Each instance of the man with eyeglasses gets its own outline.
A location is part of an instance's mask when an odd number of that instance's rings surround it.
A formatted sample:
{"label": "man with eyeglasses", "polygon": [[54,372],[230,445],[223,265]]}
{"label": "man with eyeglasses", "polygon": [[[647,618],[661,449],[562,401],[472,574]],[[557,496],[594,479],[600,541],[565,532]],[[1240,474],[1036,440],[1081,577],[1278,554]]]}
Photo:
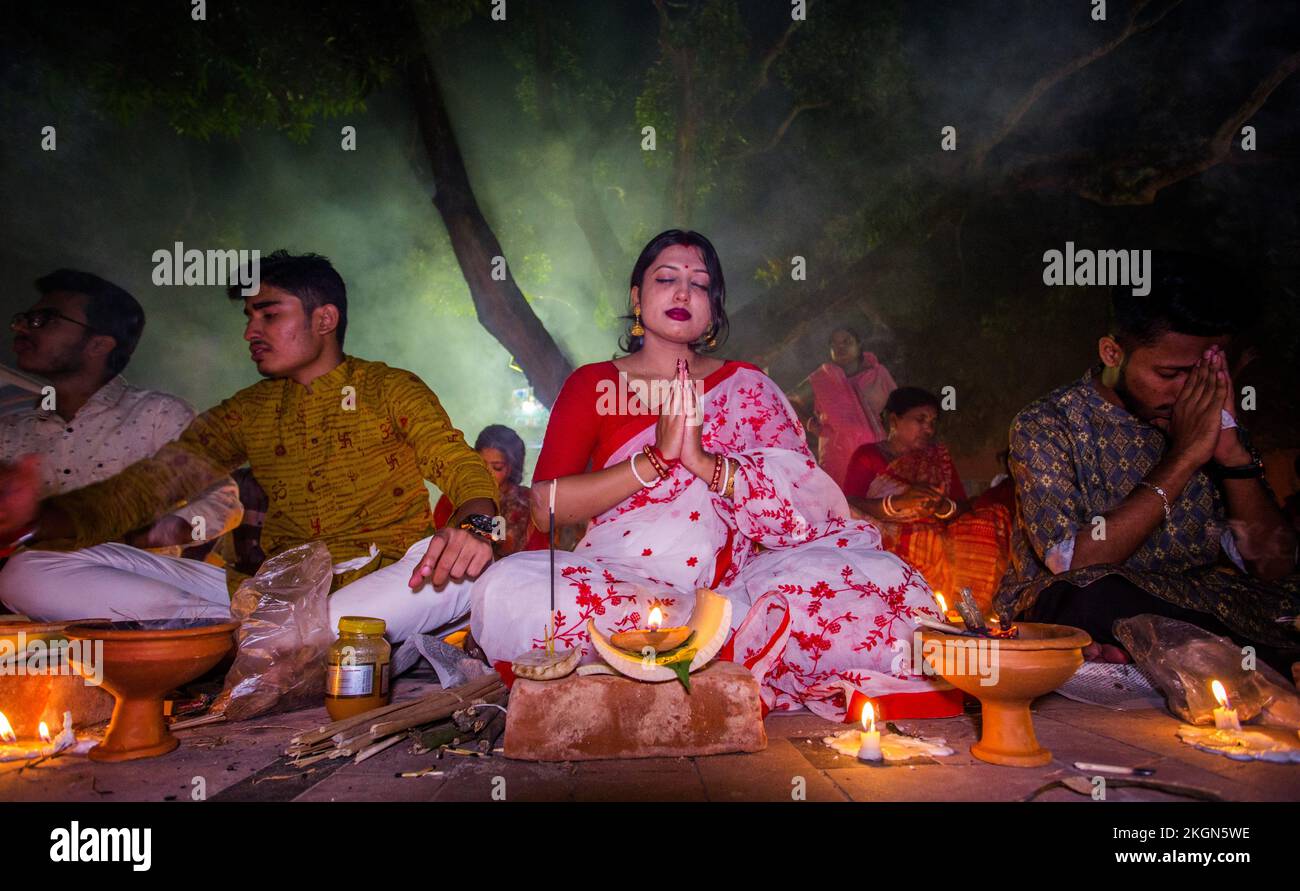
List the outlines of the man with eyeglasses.
{"label": "man with eyeglasses", "polygon": [[[217,618],[230,616],[230,595],[245,576],[239,569],[145,554],[123,555],[104,544],[168,501],[196,491],[247,463],[268,497],[260,543],[269,557],[312,541],[326,544],[334,565],[328,624],[332,630],[343,615],[383,618],[392,642],[467,621],[473,580],[490,563],[499,489],[483,460],[451,422],[433,391],[413,373],[343,353],[349,311],[345,282],[326,257],[276,252],[259,259],[259,290],[249,296],[233,285],[227,295],[243,307],[249,356],[263,380],[236,393],[194,419],[178,439],[106,480],[36,503],[18,475],[0,473],[0,544],[30,531],[35,546],[15,555],[0,574],[0,600],[38,619],[53,621],[90,615],[123,615],[142,619]],[[426,480],[434,483],[459,509],[441,528],[434,529]],[[49,547],[68,544],[83,549],[67,555]]]}
{"label": "man with eyeglasses", "polygon": [[[19,370],[48,381],[54,390],[28,400],[21,410],[0,418],[0,462],[19,465],[23,472],[38,479],[41,497],[51,497],[106,479],[177,438],[196,415],[191,406],[174,395],[129,385],[122,376],[141,335],[146,320],[142,307],[126,290],[91,273],[61,268],[34,282],[41,296],[33,307],[12,317],[13,348]],[[242,513],[235,483],[227,477],[188,503],[178,506],[123,536],[123,544],[178,556],[182,548],[215,538],[237,525]]]}

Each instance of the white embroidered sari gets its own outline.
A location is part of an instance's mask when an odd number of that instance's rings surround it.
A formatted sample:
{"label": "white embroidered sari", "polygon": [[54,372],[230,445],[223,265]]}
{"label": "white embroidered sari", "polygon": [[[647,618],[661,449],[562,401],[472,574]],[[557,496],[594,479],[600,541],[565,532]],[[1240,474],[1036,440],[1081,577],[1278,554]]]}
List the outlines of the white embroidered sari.
{"label": "white embroidered sari", "polygon": [[[585,662],[599,661],[584,630],[590,618],[605,632],[641,627],[653,599],[666,604],[668,624],[687,620],[697,586],[711,587],[733,602],[733,637],[720,655],[744,664],[761,680],[764,705],[771,710],[806,708],[833,720],[857,714],[868,697],[886,717],[954,715],[961,702],[945,682],[913,673],[914,613],[939,617],[929,586],[918,572],[881,548],[881,534],[871,522],[851,519],[843,493],[813,460],[799,423],[780,388],[753,366],[730,362],[729,373],[704,392],[704,450],[733,457],[740,464],[731,501],[709,491],[707,483],[679,465],[665,481],[640,491],[593,519],[574,552],[556,552],[557,646],[582,648]],[[544,645],[549,609],[548,552],[527,550],[502,559],[480,576],[472,595],[471,627],[475,639],[499,669],[520,653]],[[603,467],[624,462],[656,437],[654,417],[611,452]]]}

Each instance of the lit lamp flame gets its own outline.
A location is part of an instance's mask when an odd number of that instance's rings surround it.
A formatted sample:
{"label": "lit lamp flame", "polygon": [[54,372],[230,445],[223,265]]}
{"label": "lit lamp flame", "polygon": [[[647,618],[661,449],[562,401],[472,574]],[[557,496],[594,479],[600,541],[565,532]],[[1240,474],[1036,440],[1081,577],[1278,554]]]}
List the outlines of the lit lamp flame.
{"label": "lit lamp flame", "polygon": [[936,591],[933,593],[939,606],[941,616],[946,620],[948,612],[948,607],[944,598],[940,592]]}
{"label": "lit lamp flame", "polygon": [[9,721],[2,711],[0,714],[0,742],[12,742],[16,741],[16,736]]}
{"label": "lit lamp flame", "polygon": [[1221,707],[1228,708],[1230,705],[1224,686],[1217,679],[1212,681],[1211,688],[1214,696]]}
{"label": "lit lamp flame", "polygon": [[647,622],[650,630],[656,630],[663,624],[664,620],[663,612],[660,607],[656,605],[651,608]]}
{"label": "lit lamp flame", "polygon": [[863,708],[862,717],[863,730],[870,732],[875,730],[875,717],[873,705],[868,701]]}
{"label": "lit lamp flame", "polygon": [[51,742],[52,738],[47,723],[41,720],[38,731],[39,737],[43,742]]}

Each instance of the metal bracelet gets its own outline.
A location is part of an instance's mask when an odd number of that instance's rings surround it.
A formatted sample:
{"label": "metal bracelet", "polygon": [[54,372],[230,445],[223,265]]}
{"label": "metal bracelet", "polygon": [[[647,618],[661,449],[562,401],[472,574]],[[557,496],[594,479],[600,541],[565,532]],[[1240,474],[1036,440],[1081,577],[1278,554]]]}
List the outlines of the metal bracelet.
{"label": "metal bracelet", "polygon": [[1166,521],[1170,520],[1171,510],[1167,494],[1164,489],[1159,486],[1143,480],[1138,482],[1138,485],[1149,489],[1156,493],[1161,499],[1164,511]]}

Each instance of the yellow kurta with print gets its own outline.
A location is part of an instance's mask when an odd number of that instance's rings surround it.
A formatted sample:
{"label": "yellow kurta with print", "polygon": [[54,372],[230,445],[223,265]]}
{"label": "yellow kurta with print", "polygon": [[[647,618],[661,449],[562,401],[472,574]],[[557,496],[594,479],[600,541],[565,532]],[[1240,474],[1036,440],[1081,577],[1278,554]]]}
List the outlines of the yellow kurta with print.
{"label": "yellow kurta with print", "polygon": [[[312,540],[324,541],[336,563],[368,554],[373,543],[383,557],[366,567],[367,572],[400,558],[413,543],[431,533],[432,517],[424,479],[433,482],[457,505],[478,497],[497,501],[498,489],[484,462],[451,423],[436,396],[415,373],[348,356],[338,367],[314,381],[309,389],[289,379],[267,379],[245,389],[196,418],[178,439],[109,479],[51,500],[70,516],[76,532],[74,547],[84,547],[119,537],[246,462],[270,498],[261,537],[267,556]],[[347,582],[361,573],[348,573]]]}

